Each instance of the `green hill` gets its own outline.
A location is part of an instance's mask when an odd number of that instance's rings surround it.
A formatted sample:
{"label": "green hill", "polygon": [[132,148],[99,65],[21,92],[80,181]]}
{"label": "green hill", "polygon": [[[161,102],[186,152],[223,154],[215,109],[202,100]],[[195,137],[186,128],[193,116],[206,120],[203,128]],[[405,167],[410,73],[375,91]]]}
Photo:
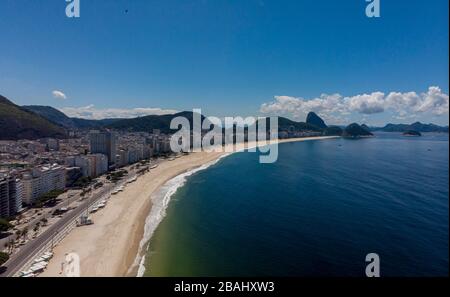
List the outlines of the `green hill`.
{"label": "green hill", "polygon": [[420,132],[412,130],[410,130],[403,132],[403,135],[406,136],[422,136],[422,134]]}
{"label": "green hill", "polygon": [[31,106],[22,106],[22,108],[35,113],[60,126],[67,128],[74,128],[75,124],[71,118],[67,116],[62,112],[52,107],[48,106],[29,105]]}
{"label": "green hill", "polygon": [[345,128],[342,134],[342,136],[350,138],[355,138],[372,136],[374,135],[369,131],[363,127],[356,123],[352,123]]}
{"label": "green hill", "polygon": [[318,116],[315,112],[309,112],[306,119],[306,123],[313,125],[322,129],[326,129],[327,127],[327,126],[323,120],[323,119]]}
{"label": "green hill", "polygon": [[329,126],[323,130],[323,135],[328,136],[341,136],[343,132],[343,129],[341,127],[337,126]]}
{"label": "green hill", "polygon": [[321,131],[321,128],[315,125],[313,125],[309,123],[292,121],[292,120],[282,117],[278,117],[278,122],[279,130],[282,131],[307,131],[305,130],[312,131]]}
{"label": "green hill", "polygon": [[[289,132],[310,131],[314,131],[318,132],[323,130],[322,129],[314,125],[309,124],[304,122],[297,122],[284,117],[278,117],[278,129],[281,133],[281,131]],[[266,122],[266,131],[270,130],[270,118],[266,117],[268,118],[265,118]]]}
{"label": "green hill", "polygon": [[34,139],[46,137],[64,138],[66,135],[66,130],[58,126],[39,115],[16,105],[6,98],[0,95],[0,140]]}
{"label": "green hill", "polygon": [[[184,111],[175,114],[161,115],[151,115],[140,117],[128,119],[122,119],[106,125],[105,127],[119,130],[123,130],[133,132],[151,132],[155,129],[159,129],[163,133],[169,134],[178,131],[178,129],[174,130],[170,129],[170,124],[173,118],[178,117],[178,116],[187,118],[189,120],[192,130],[193,126],[193,112]],[[202,115],[202,121],[206,118]]]}
{"label": "green hill", "polygon": [[93,120],[77,118],[73,118],[69,117],[62,112],[54,108],[49,106],[30,105],[21,107],[25,109],[40,115],[41,116],[54,123],[65,128],[77,128],[81,129],[98,128],[111,124],[122,119],[111,119]]}

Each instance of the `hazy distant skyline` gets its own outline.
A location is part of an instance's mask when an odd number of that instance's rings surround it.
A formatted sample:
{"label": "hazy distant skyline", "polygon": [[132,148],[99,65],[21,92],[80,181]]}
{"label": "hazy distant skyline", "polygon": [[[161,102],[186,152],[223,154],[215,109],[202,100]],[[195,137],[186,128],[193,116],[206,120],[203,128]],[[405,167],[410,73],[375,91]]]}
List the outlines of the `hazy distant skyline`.
{"label": "hazy distant skyline", "polygon": [[376,125],[388,123],[432,122],[443,125],[448,125],[448,0],[381,1],[381,18],[368,19],[364,12],[367,3],[363,0],[341,1],[278,1],[258,0],[238,1],[216,0],[181,1],[117,0],[81,1],[81,18],[68,19],[64,12],[66,2],[62,0],[37,1],[19,0],[0,1],[0,31],[1,41],[0,70],[0,93],[20,105],[48,105],[56,107],[69,115],[89,118],[141,116],[201,108],[205,115],[224,116],[270,115],[277,114],[303,121],[307,111],[317,111],[330,125],[356,121]]}

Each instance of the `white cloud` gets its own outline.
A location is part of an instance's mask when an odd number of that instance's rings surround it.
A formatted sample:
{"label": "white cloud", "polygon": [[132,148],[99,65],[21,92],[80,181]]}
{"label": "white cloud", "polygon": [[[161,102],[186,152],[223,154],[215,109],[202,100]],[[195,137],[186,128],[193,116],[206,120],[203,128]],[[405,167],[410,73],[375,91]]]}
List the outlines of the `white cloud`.
{"label": "white cloud", "polygon": [[448,114],[449,110],[449,95],[442,92],[439,87],[430,87],[427,93],[423,93],[422,96],[423,99],[418,106],[416,110],[420,112],[431,112],[436,115],[441,115]]}
{"label": "white cloud", "polygon": [[384,93],[380,92],[375,92],[371,94],[358,95],[344,99],[348,102],[348,106],[349,111],[355,111],[362,114],[371,114],[380,113],[384,111],[385,107],[384,97]]}
{"label": "white cloud", "polygon": [[52,90],[52,94],[54,98],[59,99],[67,99],[67,97],[63,92],[58,90],[54,90],[53,92]]}
{"label": "white cloud", "polygon": [[418,105],[419,104],[421,100],[420,96],[413,92],[402,93],[398,92],[391,92],[386,98],[386,104],[392,109],[397,110],[404,113],[406,108],[407,109],[411,109]]}
{"label": "white cloud", "polygon": [[310,99],[305,99],[301,97],[281,96],[275,96],[274,101],[262,104],[259,111],[266,114],[283,115],[288,115],[296,119],[304,119],[309,111],[313,111],[317,113],[325,119],[330,119],[330,122],[336,124],[344,120],[344,116],[348,116],[353,114],[369,115],[378,114],[388,111],[392,112],[396,118],[407,118],[414,117],[419,114],[442,115],[448,115],[449,111],[449,98],[448,94],[443,93],[439,87],[432,86],[424,93],[408,92],[404,93],[398,92],[392,92],[386,95],[382,92],[375,92],[368,94],[361,94],[349,97],[345,97],[339,94],[335,94],[331,95],[323,94],[319,97]]}
{"label": "white cloud", "polygon": [[344,114],[346,111],[343,99],[339,94],[329,95],[323,93],[320,97],[308,100],[300,97],[280,96],[275,96],[275,101],[262,104],[260,110],[263,113],[284,114],[288,114],[298,119],[305,116],[310,111],[314,111],[318,113],[322,116],[333,113],[339,113]]}
{"label": "white cloud", "polygon": [[156,108],[133,108],[129,109],[109,108],[103,109],[97,108],[93,105],[89,105],[82,107],[64,107],[59,109],[69,117],[74,117],[88,119],[94,119],[117,118],[131,118],[149,115],[156,115],[173,114],[179,112],[175,110]]}

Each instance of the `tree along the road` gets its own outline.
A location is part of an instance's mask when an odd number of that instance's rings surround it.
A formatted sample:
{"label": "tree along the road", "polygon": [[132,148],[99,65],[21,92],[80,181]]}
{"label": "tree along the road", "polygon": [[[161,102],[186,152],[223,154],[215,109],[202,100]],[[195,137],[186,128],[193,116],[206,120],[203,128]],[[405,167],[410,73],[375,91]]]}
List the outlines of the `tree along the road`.
{"label": "tree along the road", "polygon": [[0,233],[3,232],[5,232],[9,230],[12,226],[6,219],[0,218]]}
{"label": "tree along the road", "polygon": [[2,252],[0,252],[0,266],[2,266],[7,260],[8,262],[9,256],[7,253]]}

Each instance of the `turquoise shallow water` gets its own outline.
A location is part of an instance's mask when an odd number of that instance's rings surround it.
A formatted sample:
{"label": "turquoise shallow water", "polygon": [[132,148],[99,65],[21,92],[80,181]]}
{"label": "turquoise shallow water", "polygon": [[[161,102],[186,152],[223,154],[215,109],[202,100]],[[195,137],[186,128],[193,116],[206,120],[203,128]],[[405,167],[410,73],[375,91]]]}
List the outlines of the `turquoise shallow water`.
{"label": "turquoise shallow water", "polygon": [[287,143],[279,146],[279,160],[273,164],[259,164],[257,153],[235,153],[212,166],[189,177],[186,184],[173,195],[165,217],[153,234],[145,262],[147,276],[364,276],[366,254],[374,252],[379,254],[381,261],[381,274],[385,276],[448,276],[448,229],[449,159],[448,134],[427,134],[419,138],[404,137],[394,133],[383,133],[372,139],[350,140],[340,139]]}

